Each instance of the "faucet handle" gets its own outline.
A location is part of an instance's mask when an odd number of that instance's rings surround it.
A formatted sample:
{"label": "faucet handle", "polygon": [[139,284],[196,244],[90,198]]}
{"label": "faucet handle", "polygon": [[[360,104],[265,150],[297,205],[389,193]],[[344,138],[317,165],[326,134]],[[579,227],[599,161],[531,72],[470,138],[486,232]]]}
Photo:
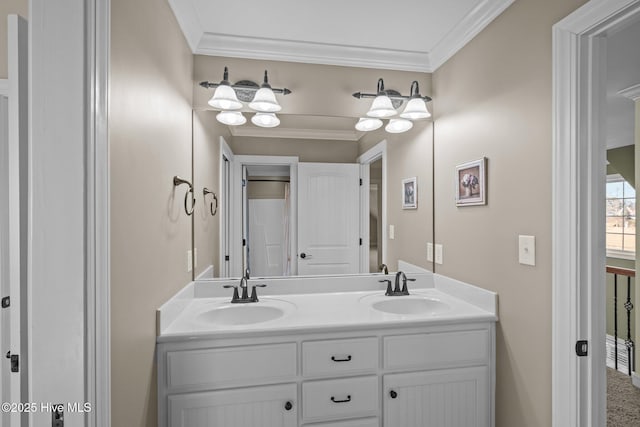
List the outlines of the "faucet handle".
{"label": "faucet handle", "polygon": [[262,288],[268,286],[265,284],[260,284],[256,285],[253,285],[252,287],[252,291],[250,299],[253,302],[258,302],[259,300],[257,296],[257,292],[256,289],[257,287],[261,287]]}
{"label": "faucet handle", "polygon": [[385,283],[386,281],[387,287],[385,294],[386,295],[388,296],[392,294],[393,293],[391,285],[391,280],[389,279],[385,279],[383,280],[379,280],[380,283]]}
{"label": "faucet handle", "polygon": [[233,288],[234,290],[233,289],[232,303],[236,302],[239,300],[238,287],[235,285],[223,285],[223,288]]}

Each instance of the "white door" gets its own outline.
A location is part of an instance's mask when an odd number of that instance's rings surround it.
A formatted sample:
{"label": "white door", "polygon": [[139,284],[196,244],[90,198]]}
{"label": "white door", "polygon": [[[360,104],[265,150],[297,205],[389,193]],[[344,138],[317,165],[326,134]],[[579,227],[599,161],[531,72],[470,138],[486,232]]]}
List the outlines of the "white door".
{"label": "white door", "polygon": [[[3,402],[26,402],[26,328],[26,299],[27,243],[28,162],[27,55],[27,21],[16,15],[8,15],[8,98],[0,97],[0,128],[4,131],[0,138],[1,151],[0,172],[0,271],[2,306],[0,331],[2,335],[0,352],[1,356],[2,382],[0,388]],[[20,426],[22,421],[26,421],[26,415],[18,413],[7,413],[3,411],[0,417],[0,425],[14,427]]]}
{"label": "white door", "polygon": [[359,261],[360,241],[359,210],[360,206],[359,193],[359,164],[299,163],[298,168],[298,273],[302,275],[358,273],[360,268]]}
{"label": "white door", "polygon": [[285,249],[284,245],[285,231],[285,199],[249,199],[249,235],[250,271],[252,276],[280,276],[284,274],[284,267]]}
{"label": "white door", "polygon": [[473,367],[456,369],[384,375],[384,396],[383,400],[384,426],[403,427],[487,427],[491,426],[489,371],[487,367]]}
{"label": "white door", "polygon": [[281,385],[262,387],[254,387],[208,392],[173,395],[168,396],[169,414],[170,418],[169,427],[202,427],[206,426],[227,427],[297,427],[297,388],[296,384]]}

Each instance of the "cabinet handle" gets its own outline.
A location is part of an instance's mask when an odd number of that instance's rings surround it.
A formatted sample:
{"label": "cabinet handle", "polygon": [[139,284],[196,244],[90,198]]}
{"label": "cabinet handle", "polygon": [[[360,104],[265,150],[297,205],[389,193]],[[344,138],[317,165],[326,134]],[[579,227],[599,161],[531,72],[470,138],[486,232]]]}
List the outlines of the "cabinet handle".
{"label": "cabinet handle", "polygon": [[346,362],[351,361],[352,357],[351,355],[347,355],[346,357],[342,358],[337,358],[336,356],[332,356],[331,359],[332,361],[337,362]]}
{"label": "cabinet handle", "polygon": [[397,392],[393,390],[391,390],[389,394],[392,399],[396,399],[397,397]]}
{"label": "cabinet handle", "polygon": [[349,394],[346,399],[342,400],[336,400],[334,396],[331,397],[331,401],[335,403],[346,403],[351,401],[351,397]]}
{"label": "cabinet handle", "polygon": [[288,401],[286,402],[284,407],[286,411],[290,411],[293,407],[293,405],[291,401]]}

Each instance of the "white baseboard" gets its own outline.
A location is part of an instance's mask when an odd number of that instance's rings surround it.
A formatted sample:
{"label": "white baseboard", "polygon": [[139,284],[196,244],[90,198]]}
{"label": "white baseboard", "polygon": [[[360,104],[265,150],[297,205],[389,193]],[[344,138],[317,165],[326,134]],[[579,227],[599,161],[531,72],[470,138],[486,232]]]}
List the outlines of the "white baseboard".
{"label": "white baseboard", "polygon": [[632,372],[632,383],[635,387],[640,389],[640,375],[636,372]]}

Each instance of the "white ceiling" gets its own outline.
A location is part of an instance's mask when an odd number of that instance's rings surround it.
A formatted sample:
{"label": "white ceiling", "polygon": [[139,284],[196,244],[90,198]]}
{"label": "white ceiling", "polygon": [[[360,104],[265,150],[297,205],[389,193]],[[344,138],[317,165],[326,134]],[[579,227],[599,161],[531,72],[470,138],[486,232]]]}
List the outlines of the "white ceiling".
{"label": "white ceiling", "polygon": [[407,0],[392,2],[377,0],[282,0],[269,2],[262,0],[230,1],[210,0],[168,0],[194,54],[267,60],[275,60],[410,71],[432,72],[459,50],[509,6],[515,0]]}
{"label": "white ceiling", "polygon": [[638,49],[638,41],[640,41],[640,21],[614,34],[607,37],[607,104],[606,108],[607,122],[607,149],[635,144],[635,105],[632,100],[619,92],[640,84],[640,49]]}

